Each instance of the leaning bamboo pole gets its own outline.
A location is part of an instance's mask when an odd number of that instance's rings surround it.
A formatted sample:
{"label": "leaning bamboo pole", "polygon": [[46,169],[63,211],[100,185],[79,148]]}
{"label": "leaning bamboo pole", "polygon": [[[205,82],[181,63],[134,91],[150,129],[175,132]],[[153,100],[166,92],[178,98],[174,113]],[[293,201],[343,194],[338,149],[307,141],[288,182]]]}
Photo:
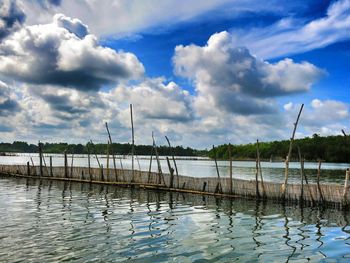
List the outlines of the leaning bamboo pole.
{"label": "leaning bamboo pole", "polygon": [[324,201],[323,195],[322,192],[320,185],[320,181],[321,167],[322,162],[320,159],[318,163],[317,176],[317,198],[319,202],[323,203]]}
{"label": "leaning bamboo pole", "polygon": [[343,196],[343,205],[346,206],[348,205],[347,199],[347,195],[349,187],[349,180],[350,170],[348,169],[347,168],[346,173],[344,185]]}
{"label": "leaning bamboo pole", "polygon": [[232,179],[233,173],[233,167],[232,152],[231,145],[230,143],[228,147],[229,159],[229,170],[230,186],[230,194],[234,193],[233,192],[233,177]]}
{"label": "leaning bamboo pole", "polygon": [[170,141],[166,135],[165,137],[168,143],[168,145],[170,149],[172,154],[172,158],[174,165],[175,170],[177,179],[177,187],[179,187],[179,177],[177,165],[175,159],[174,153],[171,146]]}
{"label": "leaning bamboo pole", "polygon": [[292,151],[292,148],[296,131],[300,116],[304,106],[304,104],[302,104],[300,109],[295,123],[294,122],[294,127],[291,139],[290,138],[290,142],[288,154],[286,157],[285,164],[285,179],[283,184],[282,185],[282,199],[285,199],[287,185],[288,183],[288,179],[289,163]]}
{"label": "leaning bamboo pole", "polygon": [[212,148],[214,153],[214,158],[215,164],[217,175],[218,181],[215,192],[220,192],[220,193],[224,192],[222,190],[221,180],[219,171],[217,161],[217,152],[214,146],[214,144]]}

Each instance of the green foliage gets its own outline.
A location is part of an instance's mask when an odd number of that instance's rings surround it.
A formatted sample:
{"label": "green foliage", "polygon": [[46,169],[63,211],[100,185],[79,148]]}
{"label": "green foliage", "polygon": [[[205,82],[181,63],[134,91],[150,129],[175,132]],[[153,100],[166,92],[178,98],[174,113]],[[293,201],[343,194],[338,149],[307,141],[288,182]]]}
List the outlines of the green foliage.
{"label": "green foliage", "polygon": [[[306,160],[316,160],[320,159],[329,162],[350,162],[350,138],[342,136],[334,136],[322,137],[316,134],[311,137],[313,138],[307,137],[302,139],[298,139],[294,141],[291,159],[298,160],[298,154],[297,147],[299,146],[302,154]],[[288,152],[290,142],[288,139],[283,141],[261,142],[259,143],[260,155],[262,159],[270,160],[270,158],[280,160],[285,158]],[[232,157],[235,159],[256,159],[256,144],[247,144],[245,145],[232,145]],[[218,146],[215,150],[218,159],[228,159],[228,144]],[[209,158],[214,158],[215,154],[214,150],[210,150],[208,154]]]}
{"label": "green foliage", "polygon": [[[79,144],[55,143],[44,143],[43,148],[44,153],[62,153],[66,150],[68,153],[83,154],[91,153],[103,154],[107,154],[107,144],[91,144],[90,142],[85,145]],[[159,146],[158,151],[160,155],[171,155],[172,153],[176,156],[207,156],[207,151],[201,151],[190,148],[189,147],[185,148],[181,146],[178,146],[170,148],[166,146]],[[13,152],[34,153],[38,153],[38,146],[24,142],[18,142],[16,141],[12,143],[0,143],[0,152]],[[131,153],[131,144],[128,143],[124,144],[117,143],[113,143],[110,147],[110,153],[114,153],[119,155],[127,155]],[[135,153],[139,155],[150,155],[152,150],[152,145],[135,145]]]}

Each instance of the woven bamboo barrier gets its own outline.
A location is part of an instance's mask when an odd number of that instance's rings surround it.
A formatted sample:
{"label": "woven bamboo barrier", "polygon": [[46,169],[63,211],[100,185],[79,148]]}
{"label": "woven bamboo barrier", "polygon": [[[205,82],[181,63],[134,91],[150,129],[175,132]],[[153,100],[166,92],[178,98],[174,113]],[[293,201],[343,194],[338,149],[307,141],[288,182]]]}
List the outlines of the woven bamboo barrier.
{"label": "woven bamboo barrier", "polygon": [[[250,198],[257,198],[256,185],[256,181],[252,180],[232,179],[232,182],[229,177],[201,177],[179,176],[179,187],[170,188],[171,175],[163,173],[164,180],[159,183],[159,175],[157,172],[139,171],[133,173],[133,170],[117,169],[116,172],[117,176],[115,176],[114,169],[110,168],[108,173],[106,168],[73,167],[66,175],[66,167],[54,167],[43,171],[43,176],[40,177],[40,166],[30,166],[28,161],[28,165],[0,165],[0,174],[10,176],[32,177],[60,180],[71,180],[85,182],[91,182],[105,184],[119,184],[129,186],[138,186],[164,190],[224,196],[238,196]],[[350,194],[345,194],[349,187],[336,184],[320,184],[319,187],[315,184],[304,185],[304,190],[302,203],[329,206],[343,207],[350,203]],[[284,194],[282,187],[283,183],[264,182],[265,196],[260,198],[275,200],[300,202],[301,190],[301,184],[288,184]],[[220,182],[221,188],[219,193],[217,187]],[[322,191],[322,195],[318,195],[318,191]],[[231,193],[231,185],[233,186]]]}

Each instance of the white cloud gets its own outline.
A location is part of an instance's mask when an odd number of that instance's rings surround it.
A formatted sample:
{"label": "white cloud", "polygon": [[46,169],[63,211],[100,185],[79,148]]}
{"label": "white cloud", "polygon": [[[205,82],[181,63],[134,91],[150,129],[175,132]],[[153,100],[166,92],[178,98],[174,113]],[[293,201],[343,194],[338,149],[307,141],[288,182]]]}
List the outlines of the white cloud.
{"label": "white cloud", "polygon": [[196,87],[197,97],[195,100],[195,104],[198,110],[207,114],[214,109],[218,108],[226,111],[245,115],[254,114],[260,114],[276,112],[276,106],[274,98],[280,96],[308,91],[313,83],[319,79],[324,73],[323,71],[308,62],[296,63],[289,59],[285,59],[275,63],[269,63],[259,59],[250,54],[247,48],[234,47],[232,36],[225,31],[212,35],[209,39],[206,45],[202,47],[194,45],[184,46],[180,45],[175,48],[175,54],[173,58],[176,74],[191,79]]}
{"label": "white cloud", "polygon": [[318,48],[321,48],[340,41],[350,39],[350,0],[339,0],[330,5],[325,17],[306,22],[295,20],[288,18],[284,18],[271,26],[263,28],[258,28],[243,32],[237,32],[233,29],[233,33],[238,34],[236,40],[237,44],[246,46],[255,54],[263,58],[270,58],[283,56],[300,53]]}
{"label": "white cloud", "polygon": [[[25,82],[36,84],[44,84],[57,85],[74,88],[82,90],[97,90],[103,85],[142,77],[144,73],[144,68],[135,55],[131,53],[123,52],[117,52],[112,49],[100,46],[96,37],[90,34],[84,36],[82,28],[88,29],[81,22],[61,15],[56,15],[52,24],[27,26],[18,31],[4,40],[0,45],[0,74]],[[82,39],[77,36],[82,34]]]}

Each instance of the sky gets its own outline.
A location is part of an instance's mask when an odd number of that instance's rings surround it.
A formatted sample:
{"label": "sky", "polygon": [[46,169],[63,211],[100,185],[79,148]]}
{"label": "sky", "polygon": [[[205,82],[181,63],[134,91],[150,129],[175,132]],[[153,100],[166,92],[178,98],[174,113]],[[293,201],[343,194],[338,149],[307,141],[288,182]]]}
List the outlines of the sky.
{"label": "sky", "polygon": [[299,0],[293,1],[259,0],[161,0],[0,0],[0,141],[9,142],[16,140],[54,142],[85,143],[91,139],[98,143],[108,141],[104,124],[108,121],[114,142],[131,142],[129,104],[133,105],[136,144],[151,144],[153,131],[159,144],[165,144],[165,135],[175,144],[203,149],[225,143],[237,144],[286,139],[290,138],[295,120],[301,104],[305,104],[296,134],[298,138],[314,135],[340,135],[342,129],[350,133],[349,113],[350,89],[350,0]]}

